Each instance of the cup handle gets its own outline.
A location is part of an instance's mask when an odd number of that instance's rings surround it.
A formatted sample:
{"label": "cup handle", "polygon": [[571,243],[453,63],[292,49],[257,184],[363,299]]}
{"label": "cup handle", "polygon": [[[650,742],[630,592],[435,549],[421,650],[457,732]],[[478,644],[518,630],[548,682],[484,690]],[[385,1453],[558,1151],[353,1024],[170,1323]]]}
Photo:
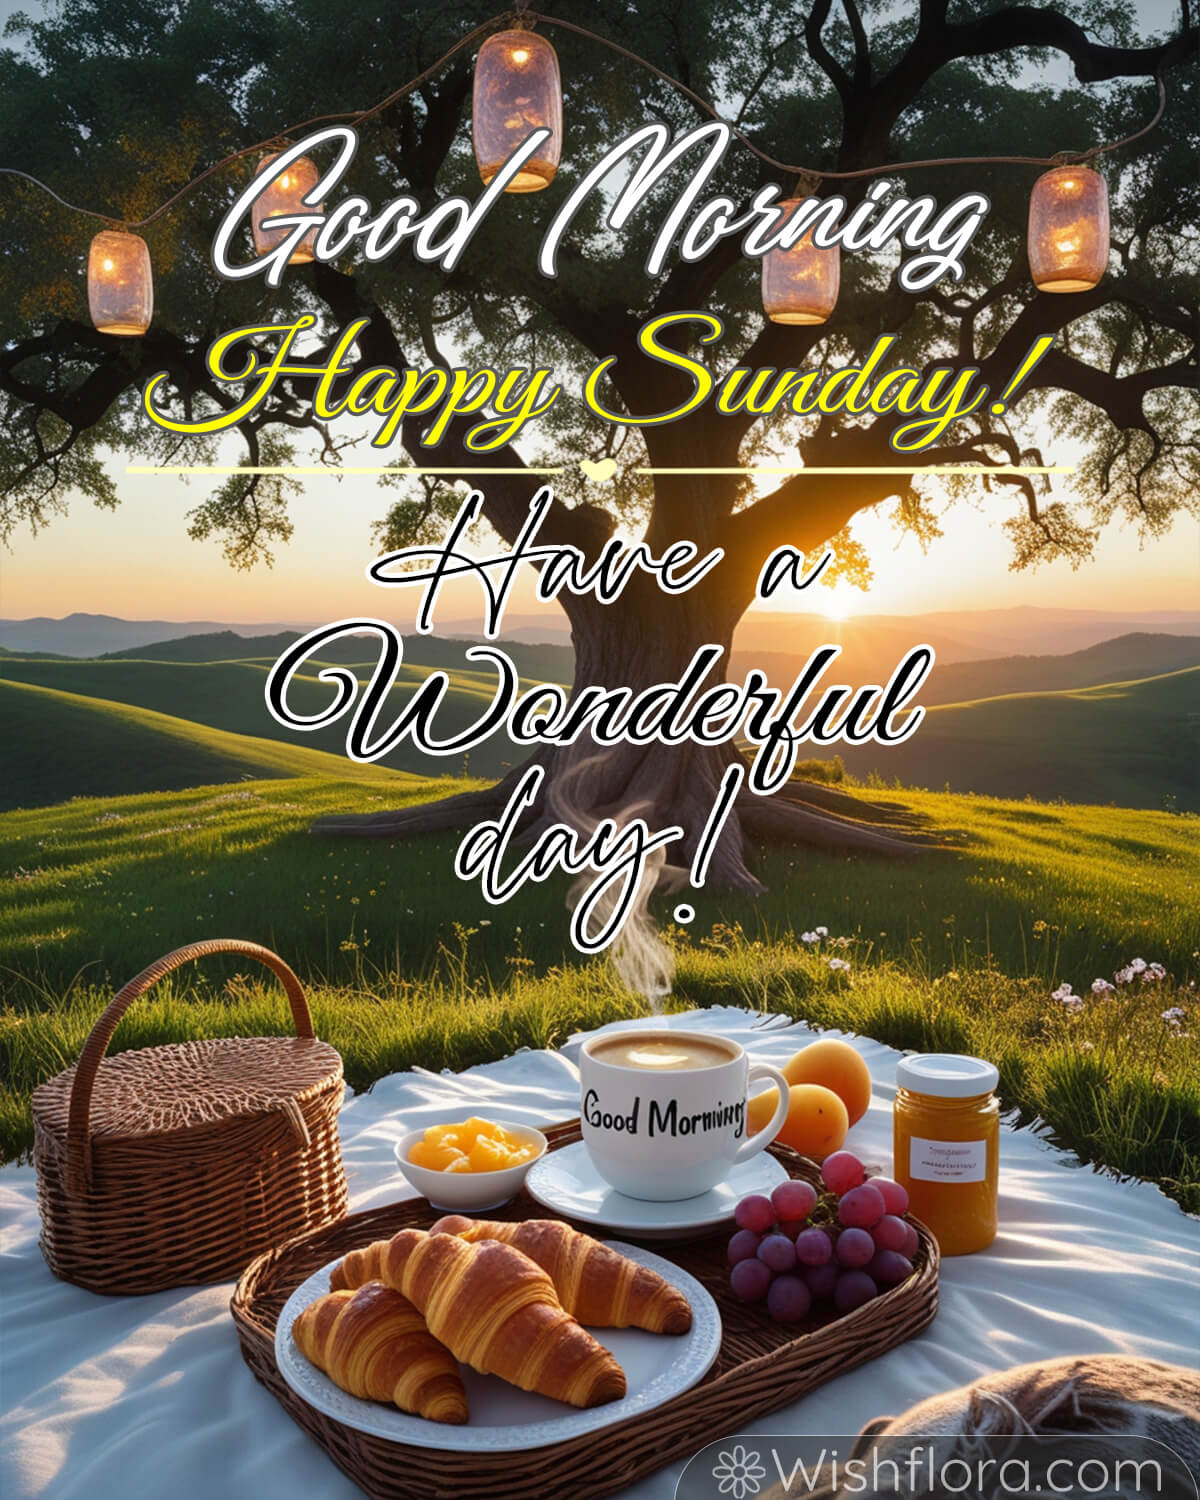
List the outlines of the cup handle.
{"label": "cup handle", "polygon": [[773,1141],[786,1120],[790,1104],[789,1090],[790,1086],[782,1072],[771,1065],[763,1063],[755,1063],[750,1066],[747,1080],[749,1100],[749,1085],[761,1077],[776,1083],[779,1095],[776,1111],[770,1123],[740,1146],[733,1158],[734,1164],[741,1163],[765,1148]]}

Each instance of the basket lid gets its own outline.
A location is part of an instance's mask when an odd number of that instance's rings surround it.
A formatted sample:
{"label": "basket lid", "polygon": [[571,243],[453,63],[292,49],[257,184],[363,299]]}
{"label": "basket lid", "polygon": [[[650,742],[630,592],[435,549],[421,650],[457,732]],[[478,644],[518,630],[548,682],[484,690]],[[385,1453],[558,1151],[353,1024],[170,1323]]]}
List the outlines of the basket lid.
{"label": "basket lid", "polygon": [[[341,1079],[342,1061],[335,1048],[313,1037],[277,1037],[211,1039],[133,1050],[105,1057],[98,1066],[91,1102],[90,1139],[132,1139],[178,1132],[288,1108],[297,1100]],[[75,1066],[39,1086],[32,1099],[37,1126],[63,1140],[66,1136]]]}

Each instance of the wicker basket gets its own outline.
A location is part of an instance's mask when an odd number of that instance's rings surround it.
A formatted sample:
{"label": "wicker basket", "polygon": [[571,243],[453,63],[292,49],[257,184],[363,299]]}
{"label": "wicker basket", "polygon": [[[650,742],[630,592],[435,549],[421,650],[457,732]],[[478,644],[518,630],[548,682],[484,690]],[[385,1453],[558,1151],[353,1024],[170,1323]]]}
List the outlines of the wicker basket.
{"label": "wicker basket", "polygon": [[[341,1056],[316,1038],[300,981],[279,957],[255,943],[213,939],[179,948],[145,969],[115,996],[92,1030],[76,1065],[40,1086],[33,1095],[34,1148],[43,1255],[56,1276],[97,1292],[124,1295],[231,1279],[264,1249],[345,1216],[348,1198],[337,1123],[344,1092]],[[291,1007],[296,1037],[235,1038],[153,1047],[104,1058],[109,1041],[128,1005],[158,980],[192,959],[228,953],[258,960],[281,979]]]}
{"label": "wicker basket", "polygon": [[[849,1315],[795,1329],[772,1323],[760,1307],[736,1303],[728,1294],[727,1230],[689,1242],[655,1243],[649,1248],[681,1265],[704,1284],[718,1301],[724,1326],[716,1364],[698,1385],[651,1411],[590,1434],[538,1449],[495,1454],[455,1452],[451,1432],[445,1449],[421,1449],[366,1434],[314,1409],[282,1379],[274,1355],[275,1326],[287,1298],[309,1275],[340,1255],[407,1227],[428,1228],[441,1213],[420,1198],[353,1215],[335,1225],[302,1236],[254,1260],[240,1278],[231,1305],[244,1357],[255,1375],[348,1476],[373,1500],[510,1500],[569,1494],[575,1500],[612,1494],[664,1466],[691,1457],[716,1437],[734,1433],[828,1380],[912,1337],[931,1321],[937,1309],[939,1256],[935,1240],[915,1219],[920,1241],[914,1276]],[[768,1148],[792,1176],[818,1183],[818,1168],[784,1145]],[[501,1220],[549,1215],[523,1191],[512,1203],[489,1214]],[[581,1139],[577,1120],[548,1131],[552,1150]]]}

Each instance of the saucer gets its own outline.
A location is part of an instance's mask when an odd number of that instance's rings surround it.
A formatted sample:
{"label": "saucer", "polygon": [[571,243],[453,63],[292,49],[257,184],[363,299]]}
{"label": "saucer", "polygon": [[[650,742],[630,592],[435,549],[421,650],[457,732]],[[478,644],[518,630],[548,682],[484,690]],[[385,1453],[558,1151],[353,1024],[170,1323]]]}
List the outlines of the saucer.
{"label": "saucer", "polygon": [[755,1192],[767,1196],[789,1176],[782,1164],[764,1150],[746,1162],[733,1167],[725,1180],[700,1196],[671,1202],[653,1202],[636,1199],[617,1192],[597,1173],[583,1141],[547,1153],[532,1165],[525,1180],[526,1190],[537,1203],[578,1223],[611,1231],[621,1231],[641,1239],[675,1239],[720,1229],[731,1221],[738,1200]]}

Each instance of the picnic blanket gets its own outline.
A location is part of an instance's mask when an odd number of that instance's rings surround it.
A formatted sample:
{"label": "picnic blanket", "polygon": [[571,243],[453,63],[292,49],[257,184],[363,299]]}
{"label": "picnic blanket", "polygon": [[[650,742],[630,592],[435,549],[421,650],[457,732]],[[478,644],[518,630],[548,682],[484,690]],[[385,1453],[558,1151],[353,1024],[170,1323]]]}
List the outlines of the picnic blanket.
{"label": "picnic blanket", "polygon": [[[16,1164],[0,1170],[0,1291],[3,1415],[0,1419],[0,1492],[9,1500],[208,1500],[217,1495],[235,1500],[349,1500],[360,1492],[290,1420],[242,1362],[228,1307],[232,1284],[132,1298],[101,1298],[53,1279],[39,1256],[33,1168]],[[988,1372],[1052,1355],[1120,1351],[1195,1366],[1200,1362],[1200,1226],[1150,1184],[1123,1182],[1083,1167],[1031,1130],[1004,1127],[1001,1138],[1000,1235],[989,1252],[943,1262],[940,1311],[932,1326],[911,1342],[834,1380],[747,1431],[852,1434],[868,1420]],[[542,1126],[578,1113],[577,1057],[582,1034],[557,1051],[527,1051],[453,1075],[417,1070],[390,1076],[346,1103],[340,1120],[354,1212],[411,1194],[394,1166],[393,1145],[405,1131],[477,1112]],[[729,1007],[669,1017],[665,1024],[715,1032],[741,1041],[754,1056],[779,1064],[817,1034],[803,1026]],[[847,1141],[865,1159],[889,1167],[896,1050],[868,1039],[851,1037],[873,1074],[873,1105]],[[625,1491],[630,1500],[670,1500],[683,1461]]]}

